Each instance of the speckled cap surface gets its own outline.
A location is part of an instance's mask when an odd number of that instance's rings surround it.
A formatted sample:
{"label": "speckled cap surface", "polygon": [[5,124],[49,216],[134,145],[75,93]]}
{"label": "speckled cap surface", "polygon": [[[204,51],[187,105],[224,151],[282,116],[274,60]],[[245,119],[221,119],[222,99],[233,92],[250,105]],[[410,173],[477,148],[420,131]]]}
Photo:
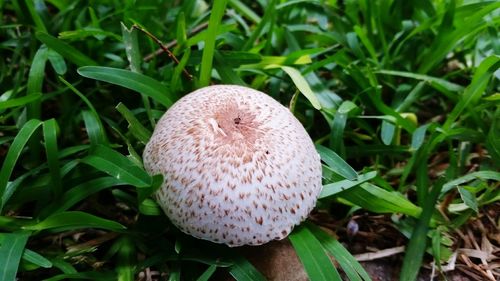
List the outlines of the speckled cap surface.
{"label": "speckled cap surface", "polygon": [[164,183],[154,196],[171,221],[182,231],[195,237],[233,246],[256,245],[285,238],[293,228],[306,218],[316,203],[321,187],[322,168],[319,156],[309,136],[301,124],[288,109],[264,93],[245,87],[230,85],[217,85],[199,89],[187,95],[174,104],[159,121],[143,155],[145,169],[152,175],[161,173],[164,177]]}

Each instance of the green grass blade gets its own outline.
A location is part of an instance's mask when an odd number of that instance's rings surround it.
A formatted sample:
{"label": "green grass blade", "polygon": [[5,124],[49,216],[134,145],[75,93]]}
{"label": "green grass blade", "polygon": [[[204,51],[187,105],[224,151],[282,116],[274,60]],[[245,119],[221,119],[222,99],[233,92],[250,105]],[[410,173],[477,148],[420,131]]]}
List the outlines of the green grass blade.
{"label": "green grass blade", "polygon": [[172,101],[170,97],[170,91],[165,85],[150,77],[137,73],[126,70],[108,67],[92,66],[82,67],[77,70],[79,74],[85,77],[110,83],[130,89],[148,96],[155,100],[166,107],[172,106]]}
{"label": "green grass blade", "polygon": [[23,253],[22,258],[24,260],[31,263],[44,268],[50,268],[53,266],[52,262],[38,253],[33,251],[26,248]]}
{"label": "green grass blade", "polygon": [[356,180],[348,180],[348,179],[329,184],[323,186],[322,190],[320,194],[319,198],[323,198],[334,195],[338,193],[361,184],[367,181],[372,179],[377,175],[377,171],[374,171],[359,175]]}
{"label": "green grass blade", "polygon": [[[48,50],[45,46],[41,46],[36,52],[32,62],[28,76],[27,89],[27,96],[40,93],[42,92],[43,81],[45,76],[45,70],[46,62],[48,59]],[[41,103],[39,102],[29,103],[28,110],[28,114],[29,118],[33,118],[40,119],[41,115]]]}
{"label": "green grass blade", "polygon": [[47,208],[47,213],[53,214],[59,212],[65,211],[78,203],[82,201],[89,196],[105,189],[117,186],[126,184],[126,183],[115,178],[106,176],[90,180],[86,182],[81,183],[70,189],[62,195],[61,200],[53,204]]}
{"label": "green grass blade", "polygon": [[414,217],[419,217],[421,210],[420,208],[416,206],[401,194],[397,192],[390,192],[375,185],[365,182],[358,186],[345,190],[338,194],[338,196],[366,209],[378,213],[402,213]]}
{"label": "green grass blade", "polygon": [[479,179],[485,181],[490,180],[500,182],[500,172],[494,171],[476,171],[478,172],[473,172],[457,178],[446,183],[444,185],[442,189],[442,194],[444,194],[448,192],[452,189],[458,186],[471,181]]}
{"label": "green grass blade", "polygon": [[212,7],[204,46],[201,64],[199,83],[198,87],[208,86],[210,82],[215,48],[215,43],[217,35],[217,31],[222,20],[227,2],[227,0],[215,0]]}
{"label": "green grass blade", "polygon": [[130,131],[136,138],[144,144],[148,142],[150,138],[152,133],[147,129],[139,122],[135,116],[123,103],[119,103],[116,107],[116,108],[128,122]]}
{"label": "green grass blade", "polygon": [[26,0],[24,1],[27,7],[32,19],[35,24],[36,28],[40,31],[47,32],[47,29],[42,19],[35,8],[35,5],[33,0]]}
{"label": "green grass blade", "polygon": [[85,228],[98,228],[107,230],[116,231],[120,232],[126,229],[124,226],[117,222],[105,219],[86,213],[78,211],[68,211],[66,212],[57,213],[48,217],[44,220],[36,224],[28,226],[23,227],[24,229],[37,231],[50,229],[67,230],[71,230]]}
{"label": "green grass blade", "polygon": [[349,180],[356,180],[358,176],[355,170],[333,151],[321,145],[316,145],[316,148],[322,159],[332,170],[345,178]]}
{"label": "green grass blade", "polygon": [[417,128],[414,132],[412,136],[411,147],[411,149],[416,150],[417,150],[421,147],[424,142],[427,129],[429,126],[429,124],[427,124]]}
{"label": "green grass blade", "polygon": [[28,95],[18,98],[14,98],[4,101],[0,101],[0,110],[2,110],[15,107],[19,107],[27,105],[34,102],[38,102],[42,97],[42,93],[34,93],[29,95]]}
{"label": "green grass blade", "polygon": [[95,61],[85,55],[75,48],[59,39],[56,38],[46,33],[42,32],[36,32],[36,38],[45,44],[50,48],[55,51],[68,60],[79,66],[94,65],[98,65]]}
{"label": "green grass blade", "polygon": [[457,84],[453,83],[441,78],[438,78],[426,75],[408,72],[401,71],[387,70],[380,70],[375,72],[378,73],[395,76],[404,77],[427,82],[432,86],[435,87],[439,90],[443,89],[450,92],[459,92],[463,90],[463,87]]}
{"label": "green grass blade", "polygon": [[60,165],[58,155],[58,145],[57,143],[58,127],[57,123],[55,119],[51,119],[44,122],[43,127],[43,134],[45,142],[45,148],[47,161],[49,168],[51,176],[51,183],[53,191],[54,197],[56,198],[62,195],[62,185],[61,180]]}
{"label": "green grass blade", "polygon": [[198,277],[197,281],[209,281],[212,276],[215,272],[217,268],[215,265],[212,265],[208,267],[206,271],[202,272],[204,273]]}
{"label": "green grass blade", "polygon": [[238,255],[232,258],[233,265],[229,269],[229,273],[238,281],[264,281],[267,279],[247,260],[241,256]]}
{"label": "green grass blade", "polygon": [[442,128],[445,130],[449,130],[454,122],[460,115],[466,107],[473,106],[475,105],[483,93],[487,86],[490,79],[494,72],[500,68],[500,56],[492,55],[485,59],[478,67],[471,83],[466,89],[462,97],[448,116],[446,121]]}
{"label": "green grass blade", "polygon": [[118,278],[117,281],[135,281],[134,275],[136,262],[135,256],[137,255],[135,246],[132,239],[128,237],[124,237],[119,239],[116,243],[118,248],[117,257],[117,263],[116,270]]}
{"label": "green grass blade", "polygon": [[107,144],[107,138],[105,134],[105,131],[100,121],[99,116],[96,112],[91,111],[87,110],[82,110],[82,117],[84,121],[86,131],[89,138],[92,146],[95,146],[100,144],[103,145]]}
{"label": "green grass blade", "polygon": [[316,109],[321,109],[321,104],[320,104],[318,99],[315,94],[310,87],[307,81],[297,69],[287,66],[281,66],[280,68],[290,76],[295,85],[304,96],[311,102],[312,106]]}
{"label": "green grass blade", "polygon": [[333,265],[329,257],[325,252],[321,244],[314,236],[309,229],[303,226],[298,226],[292,233],[289,238],[308,275],[310,281],[322,281],[320,280],[328,281],[337,280],[341,281],[342,280],[339,274]]}
{"label": "green grass blade", "polygon": [[116,281],[117,279],[115,272],[101,271],[91,271],[87,272],[68,273],[57,275],[46,279],[43,281],[49,281],[70,280],[88,280],[95,281],[93,280],[106,281]]}
{"label": "green grass blade", "polygon": [[27,121],[18,133],[10,146],[0,171],[0,196],[1,200],[0,205],[0,214],[6,202],[4,195],[8,182],[16,163],[24,148],[26,144],[30,138],[36,130],[42,123],[41,121],[34,119]]}
{"label": "green grass blade", "polygon": [[90,155],[82,159],[82,162],[108,174],[119,180],[130,184],[136,187],[149,187],[152,183],[151,177],[142,169],[136,165],[126,157],[116,151],[105,146],[99,145],[94,149]]}
{"label": "green grass blade", "polygon": [[260,16],[259,16],[250,8],[244,3],[239,0],[229,0],[229,5],[244,16],[249,19],[255,23],[259,23],[261,20]]}
{"label": "green grass blade", "polygon": [[55,72],[59,75],[64,75],[67,71],[67,66],[65,62],[63,57],[58,53],[55,51],[49,48],[48,53],[48,59],[51,65]]}
{"label": "green grass blade", "polygon": [[346,274],[350,281],[362,281],[360,280],[370,281],[371,279],[368,274],[361,265],[347,250],[340,242],[320,229],[319,227],[310,223],[306,223],[307,227],[316,237],[327,251],[332,255],[342,268]]}
{"label": "green grass blade", "polygon": [[11,281],[15,281],[19,265],[25,246],[30,235],[30,232],[18,232],[14,233],[0,233],[0,280]]}
{"label": "green grass blade", "polygon": [[435,183],[429,195],[425,200],[422,213],[412,233],[403,261],[400,277],[400,281],[411,281],[416,280],[418,274],[421,266],[427,243],[427,234],[431,217],[435,209],[434,206],[444,184],[444,178],[442,178],[437,182]]}

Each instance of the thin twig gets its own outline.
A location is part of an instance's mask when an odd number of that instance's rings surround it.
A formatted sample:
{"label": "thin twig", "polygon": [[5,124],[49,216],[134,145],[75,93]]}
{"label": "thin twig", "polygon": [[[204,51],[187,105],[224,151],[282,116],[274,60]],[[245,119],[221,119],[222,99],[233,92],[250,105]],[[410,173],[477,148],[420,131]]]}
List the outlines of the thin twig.
{"label": "thin twig", "polygon": [[[208,26],[208,22],[205,22],[193,28],[189,33],[190,36],[195,34],[201,31],[207,27]],[[161,48],[149,54],[144,57],[144,61],[146,61],[146,62],[159,55],[164,51]],[[178,44],[177,40],[172,40],[172,41],[168,43],[165,45],[164,46],[169,49],[174,47]]]}
{"label": "thin twig", "polygon": [[[131,27],[144,33],[159,45],[162,51],[164,52],[178,65],[180,64],[179,60],[176,57],[169,49],[165,44],[156,37],[148,31],[139,26],[135,24]],[[193,76],[184,68],[183,67],[183,72],[186,77],[190,80],[192,80]]]}
{"label": "thin twig", "polygon": [[367,261],[388,257],[397,254],[402,253],[406,250],[404,246],[397,246],[399,247],[395,247],[377,251],[378,252],[371,252],[360,254],[354,255],[354,258],[358,261]]}

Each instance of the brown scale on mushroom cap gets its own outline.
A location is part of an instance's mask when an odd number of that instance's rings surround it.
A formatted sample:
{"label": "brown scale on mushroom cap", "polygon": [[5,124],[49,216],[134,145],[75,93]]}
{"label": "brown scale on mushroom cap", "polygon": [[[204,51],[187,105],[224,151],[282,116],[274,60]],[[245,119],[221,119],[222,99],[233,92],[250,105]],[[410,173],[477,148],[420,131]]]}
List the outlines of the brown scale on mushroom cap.
{"label": "brown scale on mushroom cap", "polygon": [[154,196],[172,222],[184,232],[196,237],[231,246],[256,245],[285,238],[293,228],[306,218],[314,206],[321,189],[321,166],[320,159],[308,134],[300,123],[289,110],[264,93],[249,88],[232,85],[219,85],[202,88],[187,95],[174,104],[159,121],[143,155],[145,169],[151,174],[161,174],[165,177],[162,187]]}

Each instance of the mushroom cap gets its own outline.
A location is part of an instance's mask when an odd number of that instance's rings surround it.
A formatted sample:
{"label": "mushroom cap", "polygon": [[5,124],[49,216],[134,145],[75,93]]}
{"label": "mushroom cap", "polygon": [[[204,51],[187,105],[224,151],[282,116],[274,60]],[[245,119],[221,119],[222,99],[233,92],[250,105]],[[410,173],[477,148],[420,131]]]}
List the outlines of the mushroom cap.
{"label": "mushroom cap", "polygon": [[183,97],[168,110],[159,121],[150,140],[147,144],[143,156],[145,169],[151,175],[162,174],[164,178],[163,186],[155,193],[155,198],[171,221],[182,231],[195,237],[233,246],[256,245],[285,238],[293,228],[306,218],[315,205],[321,188],[322,169],[320,159],[311,139],[301,124],[288,109],[264,93],[246,87],[231,85],[217,85],[199,89]]}

